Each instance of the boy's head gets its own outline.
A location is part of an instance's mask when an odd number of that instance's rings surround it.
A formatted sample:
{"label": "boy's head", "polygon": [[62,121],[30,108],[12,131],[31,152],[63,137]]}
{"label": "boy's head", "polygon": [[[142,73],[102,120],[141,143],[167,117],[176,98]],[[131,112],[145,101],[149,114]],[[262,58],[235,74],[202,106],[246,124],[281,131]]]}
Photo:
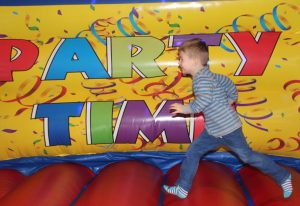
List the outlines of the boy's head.
{"label": "boy's head", "polygon": [[192,39],[185,41],[179,48],[179,65],[182,69],[184,74],[189,74],[193,75],[200,70],[205,66],[207,66],[208,60],[209,60],[208,55],[208,48],[205,42],[199,39]]}

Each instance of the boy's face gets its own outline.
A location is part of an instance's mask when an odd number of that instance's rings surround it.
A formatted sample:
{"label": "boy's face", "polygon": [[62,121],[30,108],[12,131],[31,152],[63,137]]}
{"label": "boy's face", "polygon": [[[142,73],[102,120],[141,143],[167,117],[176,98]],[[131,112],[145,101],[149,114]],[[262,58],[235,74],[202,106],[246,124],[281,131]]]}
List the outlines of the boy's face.
{"label": "boy's face", "polygon": [[182,70],[183,75],[184,74],[188,74],[193,75],[198,66],[196,59],[194,58],[189,57],[185,52],[181,51],[179,53],[179,66]]}

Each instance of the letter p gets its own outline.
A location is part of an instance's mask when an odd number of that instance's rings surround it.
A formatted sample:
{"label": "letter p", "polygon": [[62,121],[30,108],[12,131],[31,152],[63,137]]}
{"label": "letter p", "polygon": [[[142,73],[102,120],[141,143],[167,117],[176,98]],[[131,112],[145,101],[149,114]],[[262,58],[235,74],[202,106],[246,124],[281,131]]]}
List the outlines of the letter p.
{"label": "letter p", "polygon": [[[10,40],[4,39],[6,40],[0,40],[0,81],[11,81],[13,80],[12,73],[14,71],[25,71],[29,69],[33,66],[36,61],[38,54],[39,51],[37,46],[31,42],[27,40]],[[14,49],[16,54],[12,57],[13,51]]]}

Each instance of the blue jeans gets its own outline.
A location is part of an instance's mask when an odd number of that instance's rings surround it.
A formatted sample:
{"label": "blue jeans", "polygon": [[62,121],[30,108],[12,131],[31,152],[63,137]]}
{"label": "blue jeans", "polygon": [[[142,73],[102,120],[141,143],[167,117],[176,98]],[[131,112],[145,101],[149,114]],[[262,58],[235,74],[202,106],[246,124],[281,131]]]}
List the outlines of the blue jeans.
{"label": "blue jeans", "polygon": [[272,160],[266,156],[262,154],[253,151],[248,145],[246,141],[241,128],[239,128],[231,133],[222,137],[216,137],[209,135],[205,129],[196,140],[192,142],[187,151],[186,156],[181,165],[180,176],[175,184],[180,186],[187,191],[189,191],[191,187],[193,180],[198,168],[199,162],[203,155],[222,146],[224,146],[234,152],[243,162],[255,167],[264,173],[270,176],[275,180],[277,184],[281,184],[288,177],[290,173],[282,167],[278,165]]}

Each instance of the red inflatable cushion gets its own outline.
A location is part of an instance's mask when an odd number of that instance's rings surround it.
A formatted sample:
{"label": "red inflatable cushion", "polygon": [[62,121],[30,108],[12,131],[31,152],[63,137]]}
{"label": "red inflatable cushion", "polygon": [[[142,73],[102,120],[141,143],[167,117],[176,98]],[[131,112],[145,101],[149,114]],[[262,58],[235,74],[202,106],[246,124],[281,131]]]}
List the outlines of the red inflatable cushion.
{"label": "red inflatable cushion", "polygon": [[154,206],[158,205],[163,176],[161,170],[151,165],[136,161],[124,161],[126,162],[114,163],[104,168],[88,187],[75,205],[76,206],[94,206],[98,205],[109,206]]}
{"label": "red inflatable cushion", "polygon": [[[201,161],[191,189],[187,198],[185,199],[180,199],[172,195],[167,194],[165,195],[164,206],[192,206],[196,205],[215,206],[243,206],[247,205],[247,202],[240,186],[236,180],[235,175],[231,169],[226,166],[219,163],[208,162],[206,161]],[[167,185],[174,185],[179,175],[180,165],[177,165],[168,172]]]}
{"label": "red inflatable cushion", "polygon": [[242,180],[247,188],[252,198],[255,205],[258,206],[300,206],[300,174],[294,170],[290,168],[287,169],[292,173],[293,193],[290,198],[284,200],[281,187],[275,183],[275,181],[270,177],[264,174],[258,170],[252,167],[248,166],[241,169],[240,172]]}

